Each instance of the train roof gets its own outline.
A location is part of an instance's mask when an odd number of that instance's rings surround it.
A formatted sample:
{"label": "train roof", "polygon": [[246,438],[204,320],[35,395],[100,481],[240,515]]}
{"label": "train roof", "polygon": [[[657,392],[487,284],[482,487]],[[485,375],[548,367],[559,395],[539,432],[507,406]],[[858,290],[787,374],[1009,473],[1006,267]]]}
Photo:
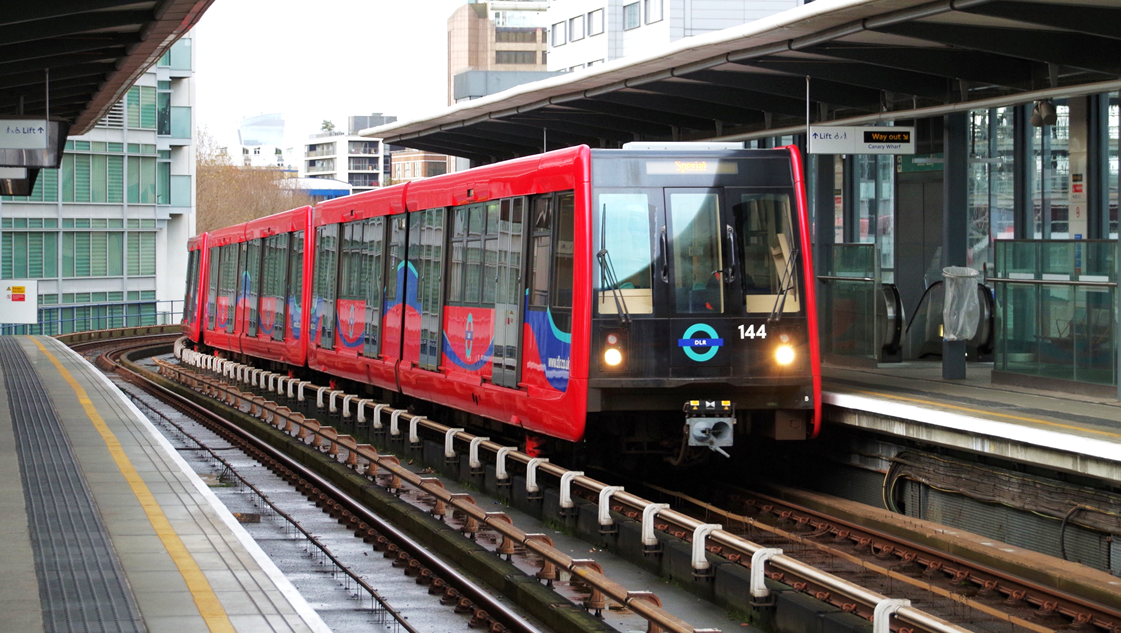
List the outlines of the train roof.
{"label": "train roof", "polygon": [[402,213],[405,209],[405,196],[407,189],[412,183],[404,183],[338,198],[322,202],[315,207],[313,227],[343,222]]}
{"label": "train roof", "polygon": [[307,215],[313,211],[311,206],[301,207],[277,213],[245,223],[245,231],[244,240],[251,240],[278,234],[298,231],[307,229]]}
{"label": "train roof", "polygon": [[[552,151],[411,182],[406,195],[408,210],[456,206],[517,195],[530,195],[547,191],[572,188],[577,181],[586,181],[588,177],[588,166],[589,148],[585,145]],[[582,174],[573,179],[572,168],[583,164]]]}
{"label": "train roof", "polygon": [[187,239],[187,247],[188,251],[206,249],[207,233],[202,233]]}

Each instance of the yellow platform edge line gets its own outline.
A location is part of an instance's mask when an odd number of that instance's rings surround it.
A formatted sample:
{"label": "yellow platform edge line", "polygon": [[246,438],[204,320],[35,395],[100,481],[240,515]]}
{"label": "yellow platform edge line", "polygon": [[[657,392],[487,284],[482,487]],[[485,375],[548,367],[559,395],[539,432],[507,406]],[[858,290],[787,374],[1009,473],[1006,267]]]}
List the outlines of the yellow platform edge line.
{"label": "yellow platform edge line", "polygon": [[902,396],[881,392],[854,389],[852,392],[867,395],[932,406],[932,407],[956,410],[970,413],[982,418],[989,416],[1009,419],[1064,429],[1116,438],[1121,438],[1121,434],[1094,428],[1054,422],[1047,420],[978,409],[915,398]]}
{"label": "yellow platform edge line", "polygon": [[233,633],[235,630],[212,587],[168,520],[157,501],[125,453],[119,441],[95,408],[86,391],[59,361],[38,339],[31,339],[46,356],[74,391],[87,416],[103,439],[114,461],[135,495],[157,535],[180,572],[203,619],[212,633]]}

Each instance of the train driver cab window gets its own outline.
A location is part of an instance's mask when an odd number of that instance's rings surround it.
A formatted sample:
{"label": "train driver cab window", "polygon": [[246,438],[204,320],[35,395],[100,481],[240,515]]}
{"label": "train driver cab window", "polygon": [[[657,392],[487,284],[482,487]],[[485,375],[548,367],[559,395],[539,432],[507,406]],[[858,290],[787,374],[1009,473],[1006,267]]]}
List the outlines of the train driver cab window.
{"label": "train driver cab window", "polygon": [[799,312],[800,304],[797,288],[797,249],[791,221],[791,200],[788,194],[766,193],[732,193],[730,197],[738,235],[737,258],[741,263],[739,278],[731,287],[738,287],[744,294],[747,313],[769,313],[779,308],[782,312]]}
{"label": "train driver cab window", "polygon": [[713,192],[680,191],[668,193],[673,283],[676,313],[723,313],[724,307],[722,270],[723,264],[719,201],[719,193]]}
{"label": "train driver cab window", "polygon": [[596,277],[595,299],[598,315],[618,314],[620,306],[627,314],[649,314],[653,312],[652,286],[653,282],[652,263],[651,219],[653,215],[648,193],[607,193],[598,193],[596,207],[599,214],[599,238],[596,243]]}

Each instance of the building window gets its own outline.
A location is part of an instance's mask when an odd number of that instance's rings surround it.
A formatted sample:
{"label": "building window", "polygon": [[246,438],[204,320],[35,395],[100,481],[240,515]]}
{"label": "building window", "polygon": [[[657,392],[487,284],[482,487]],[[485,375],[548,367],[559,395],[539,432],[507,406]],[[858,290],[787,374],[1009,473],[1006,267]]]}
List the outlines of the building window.
{"label": "building window", "polygon": [[533,28],[496,28],[495,39],[496,43],[537,43],[537,29]]}
{"label": "building window", "polygon": [[566,22],[560,22],[552,25],[551,38],[551,43],[554,47],[563,45],[567,42],[565,38],[566,32]]}
{"label": "building window", "polygon": [[624,30],[628,30],[636,28],[641,25],[640,18],[640,6],[639,1],[623,6],[624,18]]}
{"label": "building window", "polygon": [[644,0],[645,4],[645,23],[648,24],[661,21],[663,17],[662,4],[662,0]]}
{"label": "building window", "polygon": [[585,25],[584,20],[584,15],[581,14],[569,20],[569,37],[570,41],[576,41],[584,39],[584,29]]}
{"label": "building window", "polygon": [[587,28],[589,36],[594,36],[603,33],[604,29],[603,17],[604,13],[604,9],[598,9],[587,14]]}
{"label": "building window", "polygon": [[496,51],[496,64],[534,64],[536,61],[536,51]]}

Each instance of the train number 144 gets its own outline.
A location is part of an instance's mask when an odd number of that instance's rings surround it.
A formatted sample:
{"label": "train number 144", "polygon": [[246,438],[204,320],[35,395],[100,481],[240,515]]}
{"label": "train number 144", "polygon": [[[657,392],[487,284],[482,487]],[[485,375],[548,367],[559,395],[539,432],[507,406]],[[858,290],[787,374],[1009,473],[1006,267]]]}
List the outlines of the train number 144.
{"label": "train number 144", "polygon": [[767,334],[766,333],[766,324],[759,324],[757,328],[754,324],[745,327],[742,323],[738,327],[741,339],[749,338],[753,339],[757,337],[766,339]]}

